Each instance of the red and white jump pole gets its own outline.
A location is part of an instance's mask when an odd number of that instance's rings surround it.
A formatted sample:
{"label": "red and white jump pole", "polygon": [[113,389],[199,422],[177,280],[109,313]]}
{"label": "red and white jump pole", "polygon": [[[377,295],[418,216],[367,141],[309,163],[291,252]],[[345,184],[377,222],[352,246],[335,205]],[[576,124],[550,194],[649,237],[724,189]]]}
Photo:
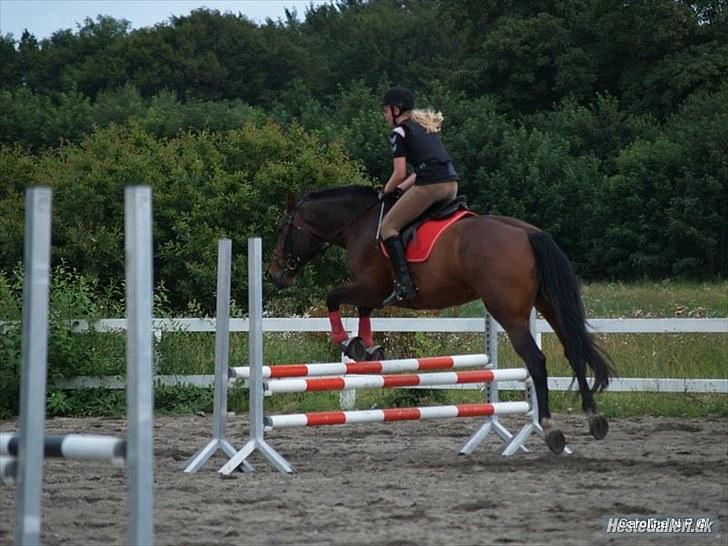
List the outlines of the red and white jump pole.
{"label": "red and white jump pole", "polygon": [[526,369],[505,369],[503,370],[479,370],[456,372],[428,373],[420,374],[352,376],[306,379],[307,378],[275,379],[264,383],[264,390],[269,394],[282,393],[346,390],[365,388],[387,388],[450,385],[472,383],[488,383],[499,380],[506,381],[525,381],[528,377]]}
{"label": "red and white jump pole", "polygon": [[488,416],[514,414],[524,414],[530,412],[530,406],[528,402],[503,402],[495,404],[470,404],[405,408],[396,408],[376,410],[320,412],[269,416],[264,419],[267,428],[306,427],[329,425],[336,425],[396,421]]}
{"label": "red and white jump pole", "polygon": [[[465,355],[388,360],[380,361],[341,362],[327,363],[262,366],[262,378],[297,378],[304,377],[367,374],[384,374],[430,370],[456,369],[488,366],[489,362],[488,354],[471,354]],[[250,367],[231,367],[229,374],[230,378],[245,379],[250,379]]]}

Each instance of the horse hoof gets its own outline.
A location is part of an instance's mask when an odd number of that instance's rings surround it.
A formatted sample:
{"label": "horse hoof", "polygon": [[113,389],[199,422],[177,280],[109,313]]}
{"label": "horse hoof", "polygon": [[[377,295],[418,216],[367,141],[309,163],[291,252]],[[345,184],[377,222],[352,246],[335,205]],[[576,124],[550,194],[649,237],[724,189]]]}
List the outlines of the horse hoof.
{"label": "horse hoof", "polygon": [[361,361],[366,360],[367,354],[362,337],[357,336],[341,344],[343,353],[354,361]]}
{"label": "horse hoof", "polygon": [[589,427],[591,435],[596,439],[599,440],[603,439],[607,434],[609,426],[607,420],[601,415],[593,415],[589,417]]}
{"label": "horse hoof", "polygon": [[565,448],[566,442],[564,434],[558,429],[554,429],[545,434],[545,441],[550,450],[555,454],[561,454]]}
{"label": "horse hoof", "polygon": [[380,361],[385,359],[385,354],[384,349],[378,345],[374,345],[366,349],[366,359],[370,361]]}

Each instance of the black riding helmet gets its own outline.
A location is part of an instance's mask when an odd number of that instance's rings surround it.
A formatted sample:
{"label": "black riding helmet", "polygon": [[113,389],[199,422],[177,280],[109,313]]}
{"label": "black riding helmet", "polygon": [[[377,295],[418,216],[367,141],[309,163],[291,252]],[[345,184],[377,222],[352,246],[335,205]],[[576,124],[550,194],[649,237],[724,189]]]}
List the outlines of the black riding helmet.
{"label": "black riding helmet", "polygon": [[382,106],[395,106],[399,108],[401,112],[412,110],[414,107],[414,97],[411,91],[405,88],[399,86],[395,86],[388,90],[385,94],[382,100]]}

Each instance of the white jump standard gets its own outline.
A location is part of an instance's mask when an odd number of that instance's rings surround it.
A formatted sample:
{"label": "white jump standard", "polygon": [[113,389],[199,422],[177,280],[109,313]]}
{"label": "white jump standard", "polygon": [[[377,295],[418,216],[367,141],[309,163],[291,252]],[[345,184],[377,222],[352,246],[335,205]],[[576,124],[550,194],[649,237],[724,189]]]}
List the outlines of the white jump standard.
{"label": "white jump standard", "polygon": [[248,456],[257,450],[277,469],[283,473],[292,473],[295,469],[264,440],[264,425],[262,377],[263,343],[262,318],[263,313],[262,302],[262,247],[260,238],[248,239],[248,265],[249,311],[250,322],[249,331],[249,359],[251,367],[249,395],[250,437],[247,443],[220,469],[220,473],[226,475],[230,474],[243,464]]}
{"label": "white jump standard", "polygon": [[[227,396],[227,384],[225,376],[229,360],[229,330],[230,308],[232,245],[231,239],[221,239],[218,243],[218,259],[215,338],[215,366],[214,389],[213,428],[213,438],[188,459],[184,466],[185,473],[195,473],[220,449],[230,457],[234,456],[237,451],[226,438]],[[245,471],[252,471],[253,467],[245,461],[242,466]]]}

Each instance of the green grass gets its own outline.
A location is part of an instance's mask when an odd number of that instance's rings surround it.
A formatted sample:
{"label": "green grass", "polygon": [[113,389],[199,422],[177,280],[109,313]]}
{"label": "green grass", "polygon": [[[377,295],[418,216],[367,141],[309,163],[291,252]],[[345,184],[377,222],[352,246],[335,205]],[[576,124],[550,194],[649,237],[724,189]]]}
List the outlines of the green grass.
{"label": "green grass", "polygon": [[[621,377],[693,378],[728,378],[728,334],[610,334],[597,337],[611,356]],[[593,283],[582,287],[587,315],[592,318],[646,317],[728,317],[728,282],[697,283],[667,282]],[[125,374],[124,338],[122,334],[99,333],[59,335],[50,350],[49,378],[79,375]],[[675,416],[728,415],[728,395],[637,393],[603,393],[598,398],[600,407],[608,416],[655,415]],[[214,333],[173,332],[165,334],[155,348],[158,374],[212,374],[214,370]],[[389,358],[483,352],[483,335],[474,333],[376,333],[375,340],[384,346]],[[325,333],[265,333],[264,359],[267,364],[339,361],[340,355]],[[357,394],[357,408],[437,404],[483,401],[478,391],[418,391],[400,390],[360,390]],[[65,392],[49,389],[49,413],[55,415],[124,413],[124,397],[119,393]],[[157,409],[164,411],[212,411],[211,390],[176,387],[157,390]],[[276,396],[266,399],[266,407],[271,411],[295,412],[338,409],[340,393],[308,393]],[[543,335],[543,346],[551,376],[572,376],[555,335]],[[477,302],[437,314],[387,310],[389,316],[477,317],[483,315],[483,305]],[[246,365],[248,360],[247,333],[232,333],[230,340],[230,365]],[[552,409],[557,412],[580,412],[580,404],[572,393],[554,392],[551,397]],[[500,368],[522,366],[504,335],[499,340]],[[243,411],[247,408],[247,391],[236,387],[229,396],[230,410]]]}
{"label": "green grass", "polygon": [[[587,318],[669,318],[674,317],[685,318],[728,317],[728,281],[699,282],[675,281],[666,280],[661,282],[645,281],[630,283],[586,283],[582,285],[582,296]],[[449,316],[460,316],[469,317],[482,316],[483,307],[481,302],[473,302],[460,308]]]}

